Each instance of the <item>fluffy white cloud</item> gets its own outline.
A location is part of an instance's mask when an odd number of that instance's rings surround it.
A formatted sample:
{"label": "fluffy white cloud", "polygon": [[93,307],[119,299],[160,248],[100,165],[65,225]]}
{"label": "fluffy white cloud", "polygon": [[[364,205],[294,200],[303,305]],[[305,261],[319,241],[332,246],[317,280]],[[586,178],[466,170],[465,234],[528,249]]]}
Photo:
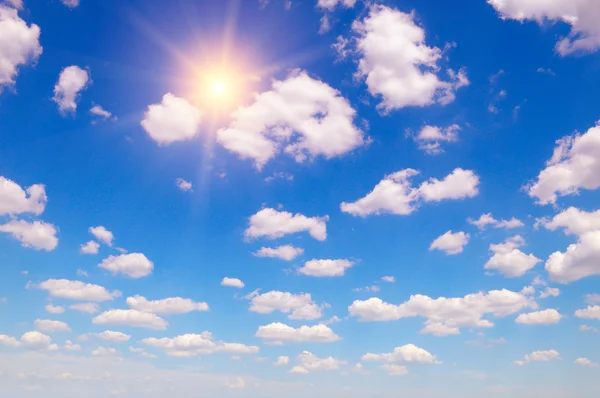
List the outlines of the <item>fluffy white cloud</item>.
{"label": "fluffy white cloud", "polygon": [[339,370],[341,365],[345,365],[347,362],[330,357],[324,358],[320,358],[308,351],[303,351],[297,358],[298,365],[293,368],[289,373],[306,374],[313,371],[328,371]]}
{"label": "fluffy white cloud", "polygon": [[597,367],[598,365],[590,360],[586,358],[578,358],[573,362],[576,364],[582,366],[593,367]]}
{"label": "fluffy white cloud", "polygon": [[80,248],[80,252],[86,254],[97,254],[99,251],[99,247],[100,247],[99,243],[98,243],[94,241],[89,241],[86,243],[81,245]]}
{"label": "fluffy white cloud", "polygon": [[69,306],[69,309],[74,310],[81,312],[92,314],[96,313],[100,311],[100,306],[96,303],[91,302],[87,303],[80,303],[74,304]]}
{"label": "fluffy white cloud", "polygon": [[182,191],[184,192],[191,191],[193,187],[192,183],[182,178],[177,178],[175,182],[177,187]]}
{"label": "fluffy white cloud", "polygon": [[577,243],[569,245],[564,253],[559,251],[555,252],[549,256],[545,266],[551,280],[561,283],[567,283],[579,280],[594,275],[600,275],[600,230],[588,232],[580,236]]}
{"label": "fluffy white cloud", "polygon": [[71,329],[65,322],[53,320],[45,320],[37,319],[34,323],[34,327],[38,330],[44,332],[50,333],[59,332],[71,332]]}
{"label": "fluffy white cloud", "polygon": [[595,230],[600,230],[600,210],[592,212],[587,212],[570,206],[569,208],[556,215],[551,220],[541,219],[541,223],[545,228],[553,231],[559,228],[564,228],[565,235],[580,235]]}
{"label": "fluffy white cloud", "polygon": [[79,7],[79,0],[61,0],[62,3],[66,6],[70,8],[76,8],[78,5]]}
{"label": "fluffy white cloud", "polygon": [[422,128],[413,138],[418,145],[420,149],[431,155],[435,155],[443,153],[442,142],[454,142],[458,141],[458,133],[461,129],[458,125],[454,124],[448,127],[443,128],[427,125]]}
{"label": "fluffy white cloud", "polygon": [[355,3],[356,5],[356,0],[318,0],[317,5],[318,7],[331,11],[335,9],[338,5],[348,8],[354,7]]}
{"label": "fluffy white cloud", "polygon": [[537,361],[541,361],[545,362],[560,359],[560,355],[557,351],[553,350],[546,351],[536,351],[529,354],[525,355],[523,360],[514,362],[518,365],[522,366],[528,363]]}
{"label": "fluffy white cloud", "polygon": [[559,296],[561,292],[560,289],[556,288],[546,287],[544,291],[540,292],[539,298],[542,299],[544,299],[550,297],[557,297]]}
{"label": "fluffy white cloud", "polygon": [[480,292],[456,298],[450,298],[442,297],[435,299],[422,295],[414,295],[407,301],[399,305],[387,303],[376,297],[365,300],[356,300],[348,308],[350,315],[358,317],[362,321],[389,321],[418,316],[426,318],[425,328],[420,332],[433,334],[438,336],[456,334],[458,328],[485,328],[494,326],[493,322],[482,318],[487,314],[491,314],[497,317],[504,317],[518,312],[526,308],[537,308],[537,305],[533,299],[523,294],[504,289],[502,290],[493,290],[486,293]]}
{"label": "fluffy white cloud", "polygon": [[35,62],[39,57],[43,50],[39,41],[41,31],[38,25],[33,24],[29,25],[22,19],[18,15],[17,10],[0,4],[0,93],[3,87],[14,85],[18,70],[20,66]]}
{"label": "fluffy white cloud", "polygon": [[116,309],[112,309],[98,315],[92,319],[92,324],[103,325],[116,325],[138,327],[159,330],[165,330],[169,324],[165,320],[152,313],[144,312],[132,309],[128,310]]}
{"label": "fluffy white cloud", "polygon": [[415,16],[383,5],[372,5],[367,16],[361,21],[355,21],[352,26],[353,34],[352,40],[343,39],[349,44],[341,48],[341,56],[349,51],[348,47],[352,44],[352,51],[360,56],[357,75],[365,79],[370,94],[383,100],[377,107],[385,111],[411,106],[426,106],[434,103],[447,104],[455,100],[455,90],[470,83],[463,69],[457,73],[450,69],[446,70],[449,78],[445,81],[440,78],[440,68],[438,62],[442,57],[442,51],[438,48],[428,46],[425,41],[425,30],[414,22]]}
{"label": "fluffy white cloud", "polygon": [[383,281],[390,283],[395,283],[395,281],[396,281],[394,276],[384,276],[380,279]]}
{"label": "fluffy white cloud", "polygon": [[65,308],[61,306],[55,306],[51,304],[49,304],[45,306],[45,310],[49,313],[54,314],[61,314],[65,312]]}
{"label": "fluffy white cloud", "polygon": [[109,246],[112,246],[112,241],[114,240],[114,236],[112,232],[107,229],[103,226],[98,226],[94,227],[90,227],[89,229],[89,233],[91,233],[95,238]]}
{"label": "fluffy white cloud", "polygon": [[[98,105],[94,105],[89,111],[91,115],[97,116],[104,119],[109,119],[113,117],[112,113],[104,109],[102,106]],[[114,119],[116,120],[116,116]]]}
{"label": "fluffy white cloud", "polygon": [[291,359],[287,356],[279,356],[277,360],[274,364],[276,366],[284,366],[289,364],[290,360]]}
{"label": "fluffy white cloud", "polygon": [[96,336],[105,341],[116,343],[121,343],[126,342],[130,340],[131,336],[120,332],[112,331],[107,330],[107,331],[102,332],[97,334],[98,335]]}
{"label": "fluffy white cloud", "polygon": [[287,79],[273,82],[271,90],[256,95],[252,104],[238,109],[232,115],[232,121],[227,128],[220,129],[217,133],[217,141],[226,148],[244,158],[253,159],[257,168],[261,169],[266,163],[282,151],[293,156],[298,163],[321,155],[327,159],[343,155],[365,144],[364,133],[353,124],[356,112],[349,103],[338,91],[321,81],[311,78],[305,71],[294,71]]}
{"label": "fluffy white cloud", "polygon": [[23,220],[18,220],[14,219],[0,226],[0,232],[10,233],[15,238],[20,241],[23,247],[39,250],[51,251],[56,248],[58,244],[57,231],[54,225],[39,221],[28,222]]}
{"label": "fluffy white cloud", "polygon": [[259,352],[259,347],[255,346],[249,346],[238,343],[228,343],[220,341],[214,341],[211,332],[204,332],[201,334],[188,334],[177,336],[173,338],[147,338],[142,340],[141,343],[146,345],[163,351],[166,355],[176,357],[191,357],[201,355],[207,355],[219,352],[234,354],[254,354]]}
{"label": "fluffy white cloud", "polygon": [[190,299],[186,299],[179,297],[175,297],[158,300],[147,300],[145,297],[138,295],[132,297],[128,297],[126,301],[131,308],[138,311],[152,313],[160,315],[183,314],[195,311],[208,311],[209,307],[207,303],[203,302],[195,302]]}
{"label": "fluffy white cloud", "polygon": [[309,276],[320,277],[336,277],[343,276],[346,270],[354,265],[354,263],[345,259],[314,259],[309,261],[305,262],[304,266],[298,269],[298,273]]}
{"label": "fluffy white cloud", "polygon": [[77,66],[73,65],[65,68],[60,73],[59,78],[54,88],[54,93],[53,100],[59,105],[59,109],[62,113],[69,112],[76,112],[79,93],[87,87],[90,80],[88,73],[89,72]]}
{"label": "fluffy white cloud", "polygon": [[224,277],[222,281],[221,282],[221,286],[233,287],[238,288],[244,288],[245,286],[244,282],[237,278],[234,278]]}
{"label": "fluffy white cloud", "polygon": [[252,238],[267,237],[271,239],[281,238],[287,234],[291,234],[306,231],[315,239],[322,241],[326,240],[326,223],[329,219],[328,216],[320,217],[308,217],[300,213],[294,214],[269,208],[265,208],[250,217],[249,222],[249,226],[244,233],[246,238]]}
{"label": "fluffy white cloud", "polygon": [[534,21],[543,26],[548,21],[557,21],[571,25],[571,30],[567,36],[558,41],[555,48],[556,52],[563,56],[579,52],[591,52],[597,50],[600,46],[600,27],[597,22],[600,17],[600,4],[595,0],[547,0],[543,1],[535,0],[488,0],[488,3],[494,7],[503,19],[513,19],[519,21]]}
{"label": "fluffy white cloud", "polygon": [[263,339],[267,342],[273,344],[282,344],[286,342],[300,343],[301,342],[324,343],[337,341],[342,339],[332,331],[328,326],[321,324],[310,326],[305,325],[295,328],[282,323],[273,323],[259,327],[256,336]]}
{"label": "fluffy white cloud", "polygon": [[304,249],[295,247],[291,245],[284,245],[277,247],[273,248],[269,247],[263,247],[254,253],[253,254],[258,257],[262,257],[277,258],[287,261],[291,261],[300,255],[304,253]]}
{"label": "fluffy white cloud", "polygon": [[307,293],[295,294],[287,292],[275,291],[271,291],[263,294],[259,294],[255,292],[245,297],[251,300],[250,311],[264,314],[268,314],[278,310],[283,313],[290,314],[287,318],[299,320],[314,320],[322,317],[322,306],[320,306],[313,301],[311,295]]}
{"label": "fluffy white cloud", "polygon": [[4,346],[12,348],[15,348],[20,346],[20,342],[16,338],[9,336],[1,334],[0,335],[0,346]]}
{"label": "fluffy white cloud", "polygon": [[412,186],[410,179],[420,173],[413,169],[404,169],[386,176],[377,184],[373,190],[364,197],[352,203],[343,202],[340,207],[342,211],[357,216],[365,216],[373,214],[385,214],[408,215],[416,210],[420,202],[438,202],[443,200],[472,198],[478,194],[479,177],[472,171],[458,168],[442,180],[431,178],[423,183],[417,188]]}
{"label": "fluffy white cloud", "polygon": [[132,278],[139,278],[146,277],[152,274],[155,265],[142,253],[129,253],[116,256],[112,255],[103,260],[98,266],[109,271],[114,275],[121,273]]}
{"label": "fluffy white cloud", "polygon": [[63,349],[67,351],[81,351],[82,347],[80,345],[76,344],[69,340],[66,340]]}
{"label": "fluffy white cloud", "polygon": [[47,203],[47,198],[44,185],[36,184],[24,189],[13,181],[0,175],[0,216],[5,215],[13,215],[23,213],[32,213],[36,215],[42,214]]}
{"label": "fluffy white cloud", "polygon": [[110,347],[111,348],[103,347],[99,347],[92,351],[92,355],[94,356],[101,357],[112,357],[119,356],[120,352],[114,348]]}
{"label": "fluffy white cloud", "polygon": [[51,296],[61,298],[76,300],[103,301],[108,301],[121,296],[121,292],[117,291],[117,290],[110,292],[103,287],[98,285],[90,284],[79,281],[74,281],[63,279],[49,279],[39,284],[37,287],[48,291]]}
{"label": "fluffy white cloud", "polygon": [[540,311],[523,314],[520,314],[516,319],[516,323],[519,323],[529,325],[548,325],[557,324],[561,320],[562,316],[557,310],[553,309],[548,309]]}
{"label": "fluffy white cloud", "polygon": [[531,198],[536,198],[539,204],[554,204],[559,196],[576,194],[579,189],[593,190],[600,187],[600,123],[585,133],[564,137],[557,141],[552,158],[546,163],[547,167],[540,172],[536,180],[526,187]]}
{"label": "fluffy white cloud", "polygon": [[592,306],[592,304],[585,309],[576,310],[575,315],[577,318],[590,319],[600,320],[600,306],[596,305]]}
{"label": "fluffy white cloud", "polygon": [[497,220],[493,217],[492,213],[482,214],[477,220],[470,218],[467,221],[471,224],[477,226],[480,230],[484,230],[488,225],[492,225],[496,228],[502,228],[511,229],[520,227],[524,226],[523,222],[519,220],[514,217],[509,220]]}
{"label": "fluffy white cloud", "polygon": [[50,337],[37,331],[30,331],[22,335],[20,339],[20,346],[30,350],[51,350],[53,351],[58,349],[58,345],[57,347],[56,344],[52,344],[52,341]]}
{"label": "fluffy white cloud", "polygon": [[411,344],[410,344],[394,348],[393,352],[378,354],[368,353],[363,356],[361,360],[364,361],[375,361],[396,364],[440,364],[436,356],[423,349]]}
{"label": "fluffy white cloud", "polygon": [[440,250],[444,252],[449,255],[453,255],[461,253],[466,245],[468,244],[470,236],[469,234],[462,232],[458,232],[454,233],[450,230],[445,233],[434,240],[430,245],[429,250]]}
{"label": "fluffy white cloud", "polygon": [[177,97],[170,93],[164,95],[160,104],[153,104],[149,106],[141,125],[151,139],[152,139],[160,145],[168,145],[174,142],[189,140],[197,136],[203,117],[202,112],[184,98]]}
{"label": "fluffy white cloud", "polygon": [[490,249],[494,254],[486,263],[484,268],[488,270],[496,270],[502,273],[505,277],[512,278],[523,276],[528,271],[535,267],[541,260],[536,257],[532,254],[526,254],[517,248],[525,244],[524,240],[521,236],[517,235],[509,238],[502,244],[491,244]]}

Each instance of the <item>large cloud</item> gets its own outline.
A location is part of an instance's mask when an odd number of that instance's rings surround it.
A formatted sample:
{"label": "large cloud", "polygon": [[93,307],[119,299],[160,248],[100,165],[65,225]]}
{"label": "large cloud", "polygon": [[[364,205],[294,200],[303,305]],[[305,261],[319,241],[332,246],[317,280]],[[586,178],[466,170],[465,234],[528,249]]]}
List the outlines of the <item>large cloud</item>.
{"label": "large cloud", "polygon": [[283,313],[289,314],[288,318],[299,320],[314,320],[322,317],[322,307],[313,301],[311,295],[307,293],[295,294],[287,292],[275,291],[271,291],[263,294],[254,293],[246,297],[251,300],[250,311],[265,314],[269,314],[275,311],[279,311]]}
{"label": "large cloud", "polygon": [[15,238],[21,242],[23,247],[32,248],[36,250],[52,251],[58,246],[57,230],[54,225],[39,221],[28,222],[26,221],[13,219],[7,223],[0,226],[0,232],[10,233]]}
{"label": "large cloud", "polygon": [[99,325],[112,325],[136,327],[158,330],[165,330],[169,324],[165,320],[152,313],[144,312],[131,309],[132,310],[113,309],[102,313],[93,318],[92,323]]}
{"label": "large cloud", "polygon": [[295,328],[282,323],[272,323],[267,325],[259,327],[256,336],[265,340],[265,342],[273,344],[282,344],[286,342],[300,343],[301,342],[324,343],[337,341],[341,339],[338,335],[333,332],[328,326],[321,324],[310,326],[302,326]]}
{"label": "large cloud", "polygon": [[308,217],[300,213],[294,214],[269,208],[265,208],[250,217],[249,221],[249,225],[244,234],[246,238],[252,238],[267,237],[271,239],[281,238],[286,235],[306,231],[315,239],[322,241],[326,240],[326,223],[329,219],[328,216],[320,217]]}
{"label": "large cloud", "polygon": [[13,181],[0,175],[0,216],[5,215],[14,215],[24,213],[31,213],[36,215],[40,215],[44,212],[47,202],[47,198],[44,185],[36,184],[24,189],[19,185]]}
{"label": "large cloud", "polygon": [[191,357],[201,355],[206,355],[221,352],[233,354],[254,354],[259,352],[259,347],[255,346],[249,346],[238,343],[230,343],[219,341],[214,341],[211,332],[204,332],[200,334],[188,334],[177,336],[173,338],[147,338],[142,340],[141,343],[162,351],[167,355],[175,357]]}
{"label": "large cloud", "polygon": [[217,140],[222,146],[244,158],[253,159],[256,167],[260,169],[270,160],[282,151],[292,156],[299,162],[319,156],[330,158],[341,156],[366,143],[363,132],[353,124],[356,112],[347,100],[342,97],[338,91],[321,81],[311,78],[305,71],[296,71],[284,80],[273,82],[271,90],[256,95],[253,103],[234,112],[229,126],[217,131]]}
{"label": "large cloud", "polygon": [[461,253],[464,249],[464,247],[469,243],[470,235],[463,232],[458,232],[454,233],[451,231],[447,231],[446,233],[440,236],[433,241],[430,246],[428,250],[440,250],[444,252],[449,255],[453,255]]}
{"label": "large cloud", "polygon": [[541,311],[533,312],[519,315],[516,319],[516,323],[519,323],[529,325],[550,325],[558,323],[561,320],[562,316],[557,310],[553,309],[547,309]]}
{"label": "large cloud", "polygon": [[102,286],[82,282],[63,279],[49,279],[36,286],[39,288],[47,291],[54,297],[74,300],[91,301],[108,301],[121,296],[121,292],[117,291],[110,292]]}
{"label": "large cloud", "polygon": [[142,253],[129,253],[116,256],[110,256],[103,260],[98,266],[109,271],[114,275],[121,273],[132,278],[139,278],[146,277],[152,274],[155,265]]}
{"label": "large cloud", "polygon": [[589,232],[582,234],[577,243],[569,245],[565,252],[557,251],[550,255],[545,266],[551,280],[561,283],[567,283],[571,282],[595,275],[600,275],[600,230]]}
{"label": "large cloud", "polygon": [[564,228],[565,235],[580,235],[595,230],[600,230],[600,209],[593,212],[588,212],[570,206],[569,208],[554,216],[551,220],[545,219],[540,220],[542,224],[545,228],[553,231],[559,228]]}
{"label": "large cloud", "polygon": [[541,260],[536,257],[532,254],[526,254],[517,249],[525,244],[524,240],[521,236],[517,235],[509,238],[502,244],[490,244],[490,251],[494,253],[492,257],[487,261],[484,267],[488,270],[494,270],[502,273],[505,277],[512,278],[523,276],[528,271],[535,267]]}
{"label": "large cloud", "polygon": [[77,103],[79,99],[79,93],[87,87],[90,81],[89,75],[87,71],[77,66],[73,65],[65,68],[60,73],[59,78],[54,88],[54,95],[53,100],[58,104],[60,112],[75,112],[77,108]]}
{"label": "large cloud", "polygon": [[160,104],[154,104],[150,105],[141,122],[141,125],[151,139],[161,145],[167,145],[175,142],[188,140],[193,138],[198,134],[203,117],[202,112],[184,98],[177,97],[170,93],[164,95]]}

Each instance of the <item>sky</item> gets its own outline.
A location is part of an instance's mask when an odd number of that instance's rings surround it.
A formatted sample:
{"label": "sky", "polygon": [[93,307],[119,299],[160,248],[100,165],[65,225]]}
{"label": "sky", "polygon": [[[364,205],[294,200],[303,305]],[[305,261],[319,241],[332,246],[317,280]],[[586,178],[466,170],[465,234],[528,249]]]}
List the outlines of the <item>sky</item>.
{"label": "sky", "polygon": [[223,396],[227,397],[440,397],[590,398],[599,396],[600,334],[600,113],[597,99],[600,88],[600,3],[595,0],[465,0],[461,1],[369,0],[0,0],[0,396],[64,398]]}

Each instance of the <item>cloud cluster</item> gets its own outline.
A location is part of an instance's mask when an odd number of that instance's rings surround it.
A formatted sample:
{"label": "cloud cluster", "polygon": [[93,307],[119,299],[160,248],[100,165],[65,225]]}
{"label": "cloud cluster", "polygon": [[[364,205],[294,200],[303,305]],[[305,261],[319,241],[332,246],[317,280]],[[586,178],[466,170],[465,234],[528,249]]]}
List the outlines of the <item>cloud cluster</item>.
{"label": "cloud cluster", "polygon": [[517,235],[507,239],[504,243],[498,244],[491,244],[489,248],[493,255],[484,266],[485,269],[498,271],[508,278],[513,278],[522,276],[537,264],[542,261],[532,254],[526,254],[518,249],[526,243],[521,236]]}
{"label": "cloud cluster", "polygon": [[228,343],[220,341],[214,341],[212,334],[209,332],[204,332],[200,334],[188,334],[177,336],[173,338],[148,338],[141,340],[141,344],[163,351],[166,355],[174,357],[192,357],[200,355],[209,355],[215,353],[222,352],[232,354],[254,354],[259,352],[259,347],[255,346],[250,346],[238,343]]}
{"label": "cloud cluster", "polygon": [[250,311],[265,314],[269,314],[275,311],[279,311],[283,313],[289,314],[288,318],[298,320],[312,320],[322,318],[322,310],[323,306],[320,306],[312,300],[311,295],[307,293],[295,294],[287,292],[275,291],[271,291],[263,294],[254,293],[246,296],[251,302]]}

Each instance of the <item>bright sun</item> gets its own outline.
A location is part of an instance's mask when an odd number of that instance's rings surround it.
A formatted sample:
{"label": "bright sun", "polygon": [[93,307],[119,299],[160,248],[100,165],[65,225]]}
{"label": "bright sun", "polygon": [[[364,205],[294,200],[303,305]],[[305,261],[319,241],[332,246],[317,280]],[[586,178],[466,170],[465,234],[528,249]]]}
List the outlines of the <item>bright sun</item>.
{"label": "bright sun", "polygon": [[251,83],[251,79],[241,71],[227,65],[211,66],[205,65],[197,68],[195,72],[197,84],[193,88],[193,96],[196,103],[203,109],[217,115],[227,114],[242,104],[249,93],[249,87]]}

